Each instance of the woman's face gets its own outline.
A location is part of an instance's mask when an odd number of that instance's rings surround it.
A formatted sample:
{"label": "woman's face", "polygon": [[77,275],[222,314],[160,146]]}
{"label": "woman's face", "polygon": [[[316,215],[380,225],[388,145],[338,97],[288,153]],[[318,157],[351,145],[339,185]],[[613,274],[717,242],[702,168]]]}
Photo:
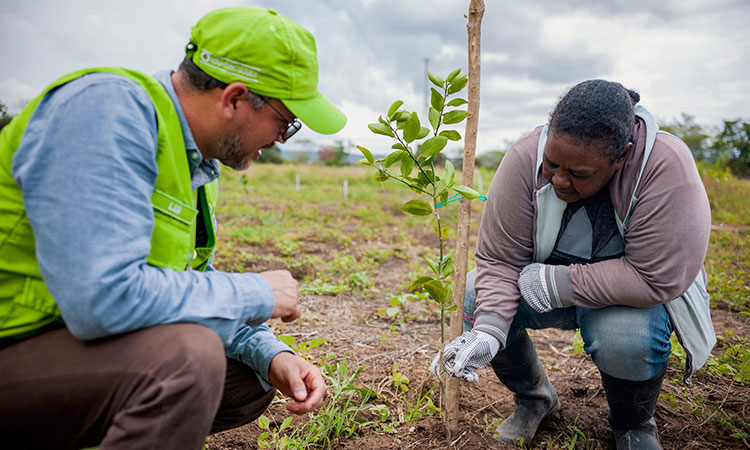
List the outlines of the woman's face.
{"label": "woman's face", "polygon": [[550,131],[545,146],[543,156],[542,172],[544,177],[550,180],[559,199],[569,203],[593,196],[607,184],[615,172],[621,168],[627,154],[632,147],[632,143],[627,144],[623,153],[614,163],[610,163],[610,158],[604,155],[599,146],[595,143],[573,144],[571,139],[564,135],[557,135]]}

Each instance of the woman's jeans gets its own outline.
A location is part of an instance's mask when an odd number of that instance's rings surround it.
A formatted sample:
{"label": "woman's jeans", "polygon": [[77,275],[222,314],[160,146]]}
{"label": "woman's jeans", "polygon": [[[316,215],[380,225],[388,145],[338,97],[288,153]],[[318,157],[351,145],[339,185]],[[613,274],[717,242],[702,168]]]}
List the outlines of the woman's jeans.
{"label": "woman's jeans", "polygon": [[[509,330],[506,347],[510,347],[524,328],[534,329],[555,328],[565,330],[579,329],[584,345],[585,352],[591,356],[594,363],[601,371],[614,377],[634,381],[648,380],[660,374],[666,366],[671,348],[670,338],[672,331],[672,325],[665,307],[661,305],[650,308],[638,308],[623,306],[612,306],[599,309],[591,309],[580,307],[572,307],[557,309],[543,313],[538,313],[521,300],[518,310]],[[474,289],[476,268],[467,275],[464,311],[464,329],[469,330],[473,327],[476,296]]]}

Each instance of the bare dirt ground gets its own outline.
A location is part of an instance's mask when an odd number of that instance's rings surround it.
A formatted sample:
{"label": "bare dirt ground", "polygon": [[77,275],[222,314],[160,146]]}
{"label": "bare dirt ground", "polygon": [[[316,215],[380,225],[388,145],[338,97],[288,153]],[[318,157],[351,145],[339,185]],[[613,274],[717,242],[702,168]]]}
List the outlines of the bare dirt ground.
{"label": "bare dirt ground", "polygon": [[[387,389],[394,361],[398,363],[399,371],[411,377],[409,396],[435,385],[435,379],[425,370],[436,351],[439,340],[438,320],[425,320],[396,325],[396,332],[390,328],[391,323],[376,314],[383,306],[383,301],[346,295],[334,296],[313,295],[301,298],[304,320],[297,324],[285,325],[280,331],[304,340],[325,336],[327,343],[316,351],[320,354],[335,353],[348,359],[350,366],[367,366],[358,379],[358,386]],[[608,410],[597,369],[585,354],[564,350],[573,344],[576,332],[549,329],[530,332],[542,361],[560,397],[562,408],[560,415],[543,423],[529,448],[567,448],[576,432],[568,427],[574,423],[588,442],[583,442],[579,435],[577,448],[615,448],[606,417]],[[675,407],[665,398],[669,396],[720,406],[725,412],[747,418],[750,405],[750,388],[732,383],[730,378],[723,378],[699,372],[693,377],[694,385],[686,390],[681,381],[681,369],[673,364],[669,369],[655,415],[665,449],[721,449],[750,448],[746,440],[734,437],[711,416],[696,415],[683,405]],[[456,449],[494,449],[511,448],[492,439],[493,426],[512,412],[512,394],[500,384],[490,368],[479,371],[480,383],[463,383],[460,396],[461,409],[460,428],[452,438]],[[396,433],[372,433],[356,438],[340,439],[331,447],[337,449],[429,449],[446,447],[445,431],[440,417],[432,416],[399,426]],[[255,423],[244,427],[211,436],[210,449],[254,449],[260,430]],[[748,338],[749,318],[723,309],[714,310],[713,319],[717,330],[731,329],[740,330],[738,334]],[[399,270],[385,262],[375,285],[390,286],[389,277],[398,276]],[[275,402],[266,414],[279,423],[288,416],[280,402]]]}
{"label": "bare dirt ground", "polygon": [[[412,422],[403,421],[405,411],[391,380],[394,363],[398,363],[398,371],[411,378],[405,398],[412,403],[438,382],[426,369],[438,349],[440,329],[433,305],[409,301],[406,320],[394,321],[378,311],[388,308],[388,294],[401,294],[416,267],[424,266],[424,256],[434,256],[435,238],[430,227],[404,229],[404,225],[380,220],[399,215],[398,202],[382,202],[379,209],[368,203],[356,212],[357,204],[343,208],[338,202],[320,203],[316,195],[314,220],[306,221],[304,216],[286,230],[286,237],[301,244],[294,252],[282,252],[271,241],[237,242],[232,253],[223,254],[220,269],[255,271],[288,268],[296,278],[318,279],[332,260],[350,254],[360,265],[366,252],[383,250],[387,258],[366,264],[367,278],[374,285],[366,290],[349,290],[337,295],[301,295],[302,318],[293,324],[269,323],[277,334],[292,335],[301,343],[321,336],[327,342],[308,354],[315,363],[322,364],[326,355],[336,354],[332,362],[345,358],[351,368],[365,367],[354,384],[365,389],[371,386],[379,396],[373,403],[385,403],[399,424],[391,434],[372,426],[356,436],[334,440],[330,448],[339,450],[447,448],[445,429],[439,415],[426,416]],[[682,382],[683,368],[673,353],[655,414],[664,449],[735,449],[750,448],[745,436],[750,432],[750,386],[739,383],[730,375],[717,375],[704,369],[693,375],[693,386],[687,389]],[[598,371],[576,342],[576,332],[550,329],[529,332],[549,376],[560,397],[563,411],[540,425],[536,438],[524,448],[545,449],[614,449],[614,444],[607,419],[608,409]],[[495,449],[512,448],[493,439],[493,429],[513,411],[513,396],[498,380],[491,369],[481,369],[479,382],[461,384],[459,428],[451,437],[454,449]],[[714,356],[723,356],[730,345],[744,345],[750,337],[750,317],[729,309],[724,302],[714,299],[719,306],[712,313],[716,333],[728,337],[714,348]],[[257,438],[262,432],[256,423],[212,436],[207,447],[220,450],[257,448]],[[278,215],[294,216],[303,209],[299,200],[292,208],[249,198],[241,201],[249,205],[251,213],[235,220],[235,227],[246,224],[252,227],[273,226],[275,220],[266,218],[264,223],[249,223],[255,211],[278,209]],[[290,415],[283,407],[284,399],[278,396],[266,414],[277,427]],[[470,235],[475,242],[479,216],[477,210]],[[367,222],[367,213],[379,213],[378,222]],[[305,423],[306,417],[296,417],[290,429]],[[433,402],[441,404],[438,393]],[[447,248],[456,248],[452,241]]]}

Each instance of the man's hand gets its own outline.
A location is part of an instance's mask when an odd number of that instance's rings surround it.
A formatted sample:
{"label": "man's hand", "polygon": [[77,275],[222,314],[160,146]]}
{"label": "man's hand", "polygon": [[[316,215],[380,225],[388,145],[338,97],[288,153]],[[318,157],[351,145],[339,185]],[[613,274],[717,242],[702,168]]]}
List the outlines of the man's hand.
{"label": "man's hand", "polygon": [[295,414],[302,414],[316,409],[321,406],[325,392],[325,385],[319,369],[305,360],[289,352],[280,352],[272,359],[268,373],[271,384],[284,394],[295,400],[294,402],[287,402],[285,406],[291,412]]}
{"label": "man's hand", "polygon": [[435,357],[430,366],[430,370],[434,375],[439,376],[439,367],[452,376],[457,377],[464,381],[478,381],[478,377],[475,371],[486,366],[492,360],[499,349],[500,344],[496,338],[484,332],[472,330],[466,331],[444,347],[442,366],[439,361],[440,351]]}
{"label": "man's hand", "polygon": [[298,305],[298,283],[287,270],[273,270],[259,273],[269,282],[272,289],[274,298],[274,309],[271,318],[280,318],[284,322],[291,322],[299,318],[301,314]]}
{"label": "man's hand", "polygon": [[523,299],[531,308],[540,313],[550,311],[554,308],[563,308],[575,305],[570,278],[570,266],[559,266],[534,263],[524,267],[519,276],[517,284]]}

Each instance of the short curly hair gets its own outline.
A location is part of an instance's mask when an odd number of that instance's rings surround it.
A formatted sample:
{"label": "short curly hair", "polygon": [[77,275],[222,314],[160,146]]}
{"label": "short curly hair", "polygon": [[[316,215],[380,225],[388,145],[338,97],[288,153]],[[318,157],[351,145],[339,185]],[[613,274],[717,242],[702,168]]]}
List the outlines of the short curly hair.
{"label": "short curly hair", "polygon": [[598,79],[583,81],[571,88],[559,101],[550,115],[549,130],[554,134],[565,137],[577,144],[594,144],[614,163],[624,150],[627,143],[633,140],[632,132],[635,121],[633,107],[640,99],[639,93],[626,88],[619,83]]}

